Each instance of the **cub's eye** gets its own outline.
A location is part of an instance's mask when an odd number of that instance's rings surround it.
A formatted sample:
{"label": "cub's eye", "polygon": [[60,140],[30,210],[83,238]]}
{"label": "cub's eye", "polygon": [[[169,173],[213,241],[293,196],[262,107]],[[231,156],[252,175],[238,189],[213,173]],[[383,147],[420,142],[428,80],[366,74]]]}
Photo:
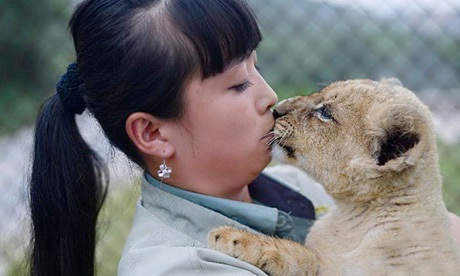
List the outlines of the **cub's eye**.
{"label": "cub's eye", "polygon": [[321,104],[317,106],[316,106],[314,110],[314,115],[324,122],[331,122],[333,119],[333,115],[330,107],[326,105]]}

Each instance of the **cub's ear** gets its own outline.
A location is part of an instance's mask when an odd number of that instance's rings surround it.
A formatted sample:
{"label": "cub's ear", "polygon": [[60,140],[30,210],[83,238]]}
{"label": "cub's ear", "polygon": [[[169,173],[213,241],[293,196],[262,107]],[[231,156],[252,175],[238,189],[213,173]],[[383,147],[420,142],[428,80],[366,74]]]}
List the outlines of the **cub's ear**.
{"label": "cub's ear", "polygon": [[428,126],[424,114],[413,105],[392,105],[381,109],[373,110],[374,114],[369,120],[370,125],[369,130],[371,145],[371,150],[373,153],[373,158],[377,166],[381,167],[381,169],[393,171],[401,171],[416,164],[420,158],[422,153],[422,149],[419,145],[423,135],[426,135]]}
{"label": "cub's ear", "polygon": [[415,165],[420,159],[423,153],[424,148],[422,144],[425,144],[428,128],[428,124],[424,115],[415,106],[409,105],[392,105],[384,108],[374,108],[370,113],[371,115],[367,120],[369,124],[368,133],[368,138],[371,156],[365,157],[361,157],[351,162],[352,169],[360,171],[358,174],[365,178],[379,178],[391,175],[395,173],[401,172]]}

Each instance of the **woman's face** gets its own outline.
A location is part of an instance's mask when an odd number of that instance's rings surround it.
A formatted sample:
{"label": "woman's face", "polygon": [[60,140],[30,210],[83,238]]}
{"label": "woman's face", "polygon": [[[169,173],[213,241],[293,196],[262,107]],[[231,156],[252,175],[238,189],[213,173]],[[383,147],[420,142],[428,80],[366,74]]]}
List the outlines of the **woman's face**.
{"label": "woman's face", "polygon": [[271,160],[270,148],[266,145],[271,137],[266,135],[273,128],[274,119],[270,109],[277,101],[277,96],[256,69],[256,55],[254,51],[250,56],[241,62],[234,65],[221,74],[202,80],[200,76],[193,77],[184,92],[185,110],[184,120],[177,124],[177,129],[172,142],[175,147],[175,153],[171,160],[174,164],[174,182],[179,184],[183,188],[197,192],[227,198],[238,199],[238,194],[248,183],[252,181]]}

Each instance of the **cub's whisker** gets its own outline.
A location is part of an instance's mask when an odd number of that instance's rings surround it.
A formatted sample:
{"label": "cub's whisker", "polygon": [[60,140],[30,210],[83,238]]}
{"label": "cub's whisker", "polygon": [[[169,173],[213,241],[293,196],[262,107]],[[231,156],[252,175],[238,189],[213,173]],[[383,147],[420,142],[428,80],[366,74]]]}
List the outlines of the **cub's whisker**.
{"label": "cub's whisker", "polygon": [[276,137],[273,137],[268,141],[267,145],[270,146],[274,144],[277,139]]}

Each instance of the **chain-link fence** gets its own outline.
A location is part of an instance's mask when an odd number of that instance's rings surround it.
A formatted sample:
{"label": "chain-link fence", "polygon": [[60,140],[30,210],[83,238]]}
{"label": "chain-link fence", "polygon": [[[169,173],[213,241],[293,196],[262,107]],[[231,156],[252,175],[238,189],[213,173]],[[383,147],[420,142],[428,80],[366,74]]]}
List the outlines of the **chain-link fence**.
{"label": "chain-link fence", "polygon": [[[335,80],[354,78],[368,78],[397,77],[409,88],[416,92],[433,110],[438,135],[446,202],[450,210],[460,215],[460,2],[455,0],[399,0],[387,1],[345,0],[313,1],[301,0],[249,0],[257,15],[265,38],[257,52],[262,74],[278,93],[281,98],[312,92]],[[0,140],[1,153],[0,158],[0,218],[0,274],[9,274],[9,269],[16,266],[28,241],[27,194],[26,190],[32,140],[30,127],[25,126],[22,130],[4,136]],[[91,119],[85,115],[79,119],[84,134],[112,166],[113,182],[122,185],[114,185],[109,196],[109,203],[102,214],[100,227],[98,253],[99,275],[114,275],[137,195],[136,182],[138,171],[134,168],[104,142],[104,138]]]}

